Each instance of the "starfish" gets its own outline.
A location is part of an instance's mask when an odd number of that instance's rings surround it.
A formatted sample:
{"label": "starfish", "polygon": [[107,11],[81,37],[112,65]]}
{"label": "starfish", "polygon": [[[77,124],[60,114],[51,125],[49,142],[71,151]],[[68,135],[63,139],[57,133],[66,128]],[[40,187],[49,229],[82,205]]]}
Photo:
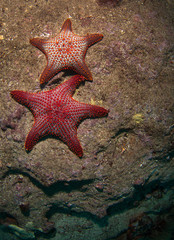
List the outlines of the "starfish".
{"label": "starfish", "polygon": [[47,61],[47,65],[44,70],[40,77],[40,83],[41,85],[46,83],[59,72],[66,69],[71,69],[79,74],[84,76],[87,80],[92,81],[92,75],[85,62],[85,57],[87,49],[92,45],[98,41],[102,40],[103,36],[102,34],[88,34],[85,36],[78,36],[72,32],[72,24],[70,19],[67,19],[64,23],[60,32],[59,35],[53,38],[47,39],[34,38],[30,40],[30,43],[42,51],[46,55]]}
{"label": "starfish", "polygon": [[78,157],[82,157],[83,151],[79,141],[77,137],[77,128],[82,121],[87,118],[91,118],[102,117],[107,116],[108,112],[109,111],[101,107],[79,102],[73,99],[72,96],[74,94],[75,90],[80,84],[81,82],[86,81],[84,77],[79,75],[75,75],[68,80],[58,86],[54,89],[46,91],[42,91],[37,93],[32,93],[23,91],[15,90],[11,92],[11,95],[16,101],[25,106],[31,111],[34,116],[34,123],[32,128],[27,136],[25,144],[25,148],[27,151],[31,151],[38,141],[47,136],[56,137],[65,143],[73,153],[75,153]]}

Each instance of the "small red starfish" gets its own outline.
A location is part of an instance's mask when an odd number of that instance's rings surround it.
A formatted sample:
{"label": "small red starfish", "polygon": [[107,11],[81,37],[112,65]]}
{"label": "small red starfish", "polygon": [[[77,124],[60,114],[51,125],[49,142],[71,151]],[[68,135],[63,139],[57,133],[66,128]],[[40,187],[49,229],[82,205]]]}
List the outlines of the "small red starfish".
{"label": "small red starfish", "polygon": [[28,135],[26,139],[25,145],[26,151],[31,151],[35,144],[41,139],[46,136],[58,137],[61,140],[69,147],[71,151],[75,153],[77,156],[82,157],[83,151],[79,141],[77,137],[77,127],[84,119],[88,118],[103,117],[108,114],[108,110],[101,107],[83,103],[81,103],[73,99],[72,96],[76,89],[85,78],[79,75],[75,75],[65,82],[60,84],[59,86],[52,90],[36,93],[32,93],[16,90],[11,92],[12,97],[18,102],[27,107],[31,111],[34,116],[34,124]]}
{"label": "small red starfish", "polygon": [[47,39],[34,38],[30,40],[30,43],[42,51],[46,55],[47,61],[47,65],[40,77],[40,84],[45,84],[60,71],[66,69],[71,69],[79,74],[84,76],[88,80],[92,81],[92,75],[85,62],[85,57],[88,47],[101,40],[102,40],[103,36],[102,34],[88,34],[85,36],[78,36],[72,32],[72,24],[69,18],[64,23],[60,32],[58,36],[53,38]]}

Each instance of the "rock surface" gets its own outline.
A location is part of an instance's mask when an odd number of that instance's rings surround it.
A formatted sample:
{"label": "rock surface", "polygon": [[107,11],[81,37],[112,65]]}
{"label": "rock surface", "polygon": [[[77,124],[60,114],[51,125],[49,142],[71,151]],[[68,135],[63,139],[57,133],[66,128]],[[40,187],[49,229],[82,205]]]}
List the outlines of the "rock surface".
{"label": "rock surface", "polygon": [[[153,240],[152,231],[158,233],[157,225],[165,217],[162,232],[169,228],[174,215],[172,208],[174,201],[173,190],[174,152],[173,137],[174,125],[173,121],[174,85],[173,81],[174,61],[174,48],[173,44],[174,34],[173,17],[174,5],[172,1],[143,0],[137,1],[114,1],[110,0],[66,1],[59,3],[55,0],[51,1],[24,1],[14,0],[10,6],[7,0],[3,0],[1,11],[0,36],[1,48],[0,131],[0,171],[1,177],[0,198],[0,220],[3,239],[6,239],[6,229],[10,232],[8,239],[43,239],[45,235],[53,239],[98,239],[102,240],[111,239],[136,239],[143,234],[140,226],[135,232],[133,223],[143,222],[143,227]],[[78,136],[85,154],[81,160],[71,152],[65,144],[55,139],[48,139],[37,144],[31,152],[27,153],[24,148],[25,138],[33,123],[33,116],[29,111],[15,102],[10,96],[10,91],[17,89],[28,91],[39,91],[39,77],[46,63],[45,56],[38,50],[29,44],[29,39],[33,37],[44,37],[55,36],[60,30],[63,22],[71,15],[73,32],[83,36],[87,33],[101,33],[105,36],[102,41],[89,49],[86,58],[86,62],[93,75],[93,82],[87,82],[76,91],[74,98],[81,102],[92,103],[110,109],[109,116],[103,119],[86,120],[78,127]],[[69,77],[71,73],[60,75],[46,89],[53,88]]]}

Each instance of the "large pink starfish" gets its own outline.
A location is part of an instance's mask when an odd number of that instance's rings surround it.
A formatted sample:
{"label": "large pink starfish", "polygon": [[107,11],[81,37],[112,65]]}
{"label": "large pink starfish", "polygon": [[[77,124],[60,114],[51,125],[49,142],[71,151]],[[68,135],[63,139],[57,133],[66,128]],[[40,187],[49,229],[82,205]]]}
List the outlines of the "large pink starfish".
{"label": "large pink starfish", "polygon": [[75,153],[77,156],[82,157],[83,151],[79,141],[77,137],[77,127],[84,119],[88,118],[103,117],[108,114],[108,110],[101,107],[83,103],[81,103],[73,99],[72,96],[78,86],[81,82],[85,80],[83,76],[75,75],[68,80],[61,84],[59,86],[52,90],[36,93],[32,93],[16,90],[11,92],[12,97],[18,102],[23,105],[27,107],[31,111],[34,116],[34,124],[28,135],[26,139],[25,146],[26,150],[30,151],[39,140],[46,136],[50,136],[57,137],[61,140],[66,144],[67,144],[71,151]]}
{"label": "large pink starfish", "polygon": [[64,23],[61,30],[59,35],[53,38],[47,39],[34,38],[30,40],[30,43],[41,50],[46,56],[47,60],[47,65],[40,77],[40,84],[45,84],[55,75],[62,70],[67,69],[71,69],[79,74],[84,76],[88,80],[92,81],[92,75],[85,62],[85,57],[88,47],[99,41],[103,38],[103,34],[88,34],[85,36],[78,36],[72,32],[72,24],[69,18]]}

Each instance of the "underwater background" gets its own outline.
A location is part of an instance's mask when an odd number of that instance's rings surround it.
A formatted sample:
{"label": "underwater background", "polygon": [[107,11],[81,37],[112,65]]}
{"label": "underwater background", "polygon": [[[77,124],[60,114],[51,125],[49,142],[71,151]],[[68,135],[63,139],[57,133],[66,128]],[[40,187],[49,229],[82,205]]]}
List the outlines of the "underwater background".
{"label": "underwater background", "polygon": [[[59,0],[1,0],[0,15],[0,84],[0,235],[0,240],[34,239],[39,240],[154,240],[174,240],[174,102],[174,1],[170,0]],[[40,75],[46,65],[46,58],[42,52],[31,45],[29,39],[37,37],[44,39],[58,36],[64,21],[71,18],[73,34],[84,36],[88,34],[103,34],[103,39],[87,50],[85,61],[92,74],[93,82],[87,81],[78,88],[72,97],[77,101],[99,106],[110,110],[106,118],[88,119],[79,124],[77,135],[83,149],[83,157],[79,158],[59,139],[49,138],[38,142],[31,152],[26,152],[24,146],[27,135],[32,127],[34,119],[31,113],[28,109],[14,101],[11,97],[10,92],[16,89],[36,93],[42,91],[39,81]],[[75,72],[65,70],[54,77],[53,81],[44,87],[44,91],[53,89],[71,77]]]}

